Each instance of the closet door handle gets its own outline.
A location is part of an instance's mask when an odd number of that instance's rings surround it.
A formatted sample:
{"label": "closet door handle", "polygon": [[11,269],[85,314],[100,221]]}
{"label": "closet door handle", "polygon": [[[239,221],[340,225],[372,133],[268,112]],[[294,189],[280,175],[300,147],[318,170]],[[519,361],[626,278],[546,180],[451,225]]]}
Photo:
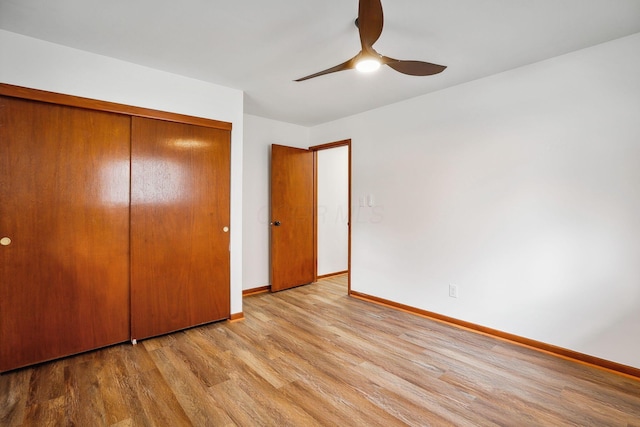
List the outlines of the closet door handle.
{"label": "closet door handle", "polygon": [[12,241],[11,240],[9,237],[3,237],[1,238],[0,239],[0,245],[2,246],[6,246],[10,245]]}

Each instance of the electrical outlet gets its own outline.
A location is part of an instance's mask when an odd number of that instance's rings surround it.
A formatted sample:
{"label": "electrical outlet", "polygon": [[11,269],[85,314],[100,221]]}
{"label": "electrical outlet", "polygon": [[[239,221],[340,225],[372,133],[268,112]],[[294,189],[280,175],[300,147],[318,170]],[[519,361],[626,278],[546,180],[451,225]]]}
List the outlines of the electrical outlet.
{"label": "electrical outlet", "polygon": [[449,296],[453,298],[457,298],[458,296],[458,290],[457,285],[453,284],[450,284],[449,287]]}

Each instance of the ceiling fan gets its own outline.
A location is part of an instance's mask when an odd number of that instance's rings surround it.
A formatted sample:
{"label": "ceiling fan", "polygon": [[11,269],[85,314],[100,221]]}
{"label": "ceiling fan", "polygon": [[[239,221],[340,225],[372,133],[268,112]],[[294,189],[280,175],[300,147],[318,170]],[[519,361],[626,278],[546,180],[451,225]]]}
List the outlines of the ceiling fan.
{"label": "ceiling fan", "polygon": [[336,72],[355,68],[361,71],[374,71],[382,65],[387,65],[398,72],[409,75],[418,76],[434,75],[443,71],[447,67],[422,61],[408,60],[400,60],[381,55],[372,47],[381,35],[383,24],[383,13],[381,0],[360,0],[358,15],[355,23],[359,30],[362,49],[357,55],[343,63],[327,69],[295,80],[297,82]]}

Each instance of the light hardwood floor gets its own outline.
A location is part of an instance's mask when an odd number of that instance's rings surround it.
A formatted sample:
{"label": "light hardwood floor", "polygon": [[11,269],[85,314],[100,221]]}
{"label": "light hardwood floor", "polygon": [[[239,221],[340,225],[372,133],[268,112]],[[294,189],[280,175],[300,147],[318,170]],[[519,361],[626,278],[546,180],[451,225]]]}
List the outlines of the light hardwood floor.
{"label": "light hardwood floor", "polygon": [[124,344],[0,375],[0,426],[8,426],[319,426],[447,426],[640,426],[640,381],[559,358],[420,317],[346,296],[345,277],[339,277],[275,294],[260,294],[244,298],[245,320],[212,324],[141,342],[136,346]]}

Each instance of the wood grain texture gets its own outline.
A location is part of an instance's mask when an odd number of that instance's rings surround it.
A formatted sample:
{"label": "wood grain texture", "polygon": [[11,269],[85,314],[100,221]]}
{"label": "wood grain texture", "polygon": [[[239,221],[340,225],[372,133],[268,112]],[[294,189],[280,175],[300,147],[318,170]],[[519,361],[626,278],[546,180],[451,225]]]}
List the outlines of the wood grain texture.
{"label": "wood grain texture", "polygon": [[124,341],[129,337],[129,292],[128,288],[129,226],[129,195],[130,117],[120,115],[0,96],[0,233],[13,239],[11,244],[0,248],[0,371],[11,369]]}
{"label": "wood grain texture", "polygon": [[173,122],[191,124],[200,126],[226,130],[232,130],[231,123],[204,118],[162,111],[93,99],[69,95],[1,83],[0,84],[0,95],[4,95],[19,98],[93,110],[147,118],[163,120]]}
{"label": "wood grain texture", "polygon": [[640,419],[640,381],[577,363],[401,311],[346,296],[346,275],[278,293],[253,295],[244,299],[245,321],[215,323],[147,340],[136,346],[125,344],[0,375],[0,424],[7,427],[53,425],[130,426],[406,426],[637,426]]}
{"label": "wood grain texture", "polygon": [[517,343],[542,351],[548,352],[559,357],[564,357],[573,361],[584,363],[610,370],[623,374],[632,376],[636,378],[640,378],[640,369],[571,350],[535,340],[497,330],[480,325],[409,306],[366,294],[354,291],[349,291],[350,295],[363,300],[383,305],[418,315],[427,317],[434,320],[443,322],[512,342]]}
{"label": "wood grain texture", "polygon": [[278,291],[313,282],[315,274],[314,193],[314,156],[312,151],[273,144],[271,153],[271,291]]}
{"label": "wood grain texture", "polygon": [[269,292],[271,287],[269,286],[271,285],[265,285],[267,286],[263,286],[249,289],[244,289],[242,293],[243,297],[244,297],[255,294]]}
{"label": "wood grain texture", "polygon": [[211,128],[132,117],[131,190],[131,338],[138,339],[158,335],[204,323],[228,318],[230,314],[230,254],[229,250],[230,200],[230,132]]}

